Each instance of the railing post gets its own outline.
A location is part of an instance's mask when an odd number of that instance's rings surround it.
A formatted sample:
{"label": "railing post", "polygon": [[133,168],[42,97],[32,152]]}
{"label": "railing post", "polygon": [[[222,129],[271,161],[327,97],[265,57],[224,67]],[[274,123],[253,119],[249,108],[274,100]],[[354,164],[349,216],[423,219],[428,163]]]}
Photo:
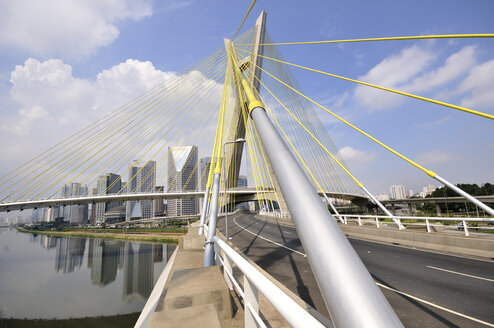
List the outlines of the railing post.
{"label": "railing post", "polygon": [[223,262],[224,278],[230,290],[233,290],[233,284],[230,277],[231,276],[227,274],[230,273],[233,277],[232,266],[232,260],[228,257],[224,251],[221,251]]}
{"label": "railing post", "polygon": [[376,222],[376,227],[379,228],[380,228],[379,222],[379,218],[376,216],[375,220]]}
{"label": "railing post", "polygon": [[428,219],[426,219],[426,225],[428,234],[429,233],[431,232],[430,224]]}
{"label": "railing post", "polygon": [[215,258],[214,256],[215,261],[215,265],[217,266],[221,266],[222,264],[221,260],[223,260],[219,257],[221,257],[221,250],[217,244],[218,243],[214,243],[214,250]]}
{"label": "railing post", "polygon": [[361,217],[360,216],[356,217],[358,218],[358,225],[361,226],[362,226],[361,219]]}
{"label": "railing post", "polygon": [[344,224],[347,225],[347,218],[345,215],[344,220]]}
{"label": "railing post", "polygon": [[467,223],[464,219],[463,222],[462,220],[463,224],[465,236],[469,236],[469,232],[468,230]]}
{"label": "railing post", "polygon": [[[247,328],[253,328],[257,327],[257,324],[253,314],[251,312],[253,309],[258,315],[259,311],[258,296],[258,291],[256,287],[251,283],[244,274],[244,296],[245,294],[244,303],[244,312],[245,322],[244,326]],[[248,306],[250,303],[250,307]]]}

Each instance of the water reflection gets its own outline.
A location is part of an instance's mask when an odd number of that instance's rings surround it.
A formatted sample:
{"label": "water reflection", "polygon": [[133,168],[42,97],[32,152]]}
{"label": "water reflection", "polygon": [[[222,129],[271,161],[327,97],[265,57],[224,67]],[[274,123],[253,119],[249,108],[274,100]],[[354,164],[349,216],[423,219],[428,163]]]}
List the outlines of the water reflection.
{"label": "water reflection", "polygon": [[175,245],[141,243],[93,238],[83,238],[25,234],[11,231],[1,233],[0,242],[0,317],[9,318],[61,318],[124,314],[141,311],[152,290],[155,282],[174,250]]}
{"label": "water reflection", "polygon": [[84,255],[86,239],[80,238],[57,238],[56,243],[56,247],[55,270],[58,272],[68,273],[73,272],[75,267],[79,268],[82,266]]}
{"label": "water reflection", "polygon": [[158,244],[134,243],[115,240],[109,240],[94,238],[63,237],[43,235],[29,235],[30,242],[39,242],[43,248],[49,249],[56,248],[55,269],[57,273],[70,273],[82,267],[86,246],[86,240],[89,240],[87,260],[87,266],[90,270],[91,283],[103,287],[115,281],[118,271],[123,269],[123,286],[122,299],[128,301],[136,298],[147,299],[152,291],[154,284],[154,263],[163,261],[164,247],[167,259],[171,254],[168,250],[168,245]]}

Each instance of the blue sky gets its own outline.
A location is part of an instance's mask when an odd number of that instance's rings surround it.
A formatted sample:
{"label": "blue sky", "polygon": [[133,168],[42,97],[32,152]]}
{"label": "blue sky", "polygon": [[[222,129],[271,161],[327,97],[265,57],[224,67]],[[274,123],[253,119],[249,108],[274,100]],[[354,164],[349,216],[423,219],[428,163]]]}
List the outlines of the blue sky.
{"label": "blue sky", "polygon": [[[176,72],[223,45],[223,37],[231,38],[251,1],[136,1],[124,0],[88,2],[47,0],[42,2],[21,0],[0,3],[0,152],[0,175],[28,160],[34,155],[152,86],[167,72]],[[415,100],[402,99],[294,68],[293,72],[305,93],[386,143],[454,182],[474,183],[493,182],[494,136],[493,121]],[[494,39],[462,39],[429,41],[396,41],[334,45],[281,46],[280,50],[287,61],[350,77],[381,84],[494,114]],[[275,41],[282,42],[432,34],[494,33],[494,2],[488,0],[460,1],[259,1],[242,29],[251,28],[262,8],[268,12],[267,29]],[[334,120],[321,112],[321,118],[351,170],[374,193],[387,191],[390,184],[402,184],[417,191],[431,181],[425,175]]]}

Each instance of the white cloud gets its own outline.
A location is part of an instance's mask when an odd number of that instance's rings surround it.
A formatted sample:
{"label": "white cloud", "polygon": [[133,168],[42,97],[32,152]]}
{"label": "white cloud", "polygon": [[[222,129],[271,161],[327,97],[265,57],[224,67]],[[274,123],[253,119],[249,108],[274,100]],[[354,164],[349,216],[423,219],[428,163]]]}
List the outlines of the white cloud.
{"label": "white cloud", "polygon": [[41,62],[32,58],[28,58],[23,65],[18,65],[11,74],[10,81],[12,85],[10,95],[13,102],[17,104],[18,112],[4,113],[0,127],[0,135],[4,141],[0,147],[2,152],[7,156],[22,157],[26,159],[25,154],[48,146],[61,136],[67,136],[89,124],[105,114],[147,90],[158,83],[172,78],[176,76],[174,72],[165,72],[155,69],[151,62],[141,62],[137,60],[130,59],[98,74],[95,81],[73,77],[72,72],[72,67],[59,59],[52,59]]}
{"label": "white cloud", "polygon": [[[425,48],[416,45],[409,48],[404,49],[397,55],[390,56],[382,61],[368,72],[366,75],[359,77],[360,80],[378,85],[411,93],[420,94],[429,92],[435,88],[445,85],[464,75],[475,66],[476,46],[465,46],[457,52],[449,56],[442,65],[429,72],[423,72],[429,67],[433,65],[437,57],[436,52],[429,48]],[[404,101],[406,97],[379,90],[365,86],[358,86],[355,90],[355,97],[357,101],[371,109],[377,110],[381,109],[390,108],[398,105]]]}
{"label": "white cloud", "polygon": [[440,150],[434,150],[426,152],[425,152],[416,156],[416,160],[419,164],[424,165],[429,165],[445,163],[454,159],[455,156],[453,154]]}
{"label": "white cloud", "polygon": [[[92,123],[106,114],[132,99],[143,94],[155,85],[163,82],[159,97],[150,97],[143,100],[154,105],[135,107],[136,117],[124,117],[119,124],[130,127],[129,123],[136,128],[117,129],[110,136],[97,142],[115,145],[117,139],[119,145],[108,149],[115,153],[124,154],[123,149],[136,151],[140,148],[142,157],[149,159],[163,143],[161,139],[164,132],[169,131],[168,142],[196,142],[203,150],[208,139],[192,140],[196,135],[201,135],[204,129],[193,130],[193,126],[202,124],[211,134],[216,122],[213,115],[201,119],[200,110],[217,110],[222,94],[222,84],[208,78],[198,71],[191,71],[185,75],[178,75],[173,72],[164,72],[155,68],[152,63],[130,59],[101,72],[93,79],[84,79],[76,77],[72,74],[72,67],[59,59],[52,59],[41,62],[30,57],[23,65],[18,65],[11,73],[11,84],[10,97],[15,106],[9,111],[2,111],[0,121],[0,151],[3,160],[0,164],[0,176],[15,167]],[[97,148],[90,147],[81,156],[87,159],[96,154]],[[195,103],[184,101],[183,94],[194,94]],[[138,115],[137,110],[149,109]],[[108,118],[109,122],[115,122],[117,118]],[[209,123],[213,125],[205,127]]]}
{"label": "white cloud", "polygon": [[345,146],[339,150],[338,155],[342,157],[345,161],[351,164],[361,164],[368,163],[373,161],[377,158],[377,154],[372,152],[368,152],[356,149],[349,146]]}
{"label": "white cloud", "polygon": [[427,73],[413,80],[409,85],[405,86],[405,89],[409,92],[413,93],[426,91],[432,88],[443,85],[468,72],[475,64],[475,56],[476,46],[466,46],[459,51],[453,54],[446,59],[444,65],[429,73]]}
{"label": "white cloud", "polygon": [[40,106],[32,106],[34,107],[19,110],[20,119],[17,124],[9,125],[2,125],[2,129],[11,133],[15,135],[20,136],[26,135],[31,128],[32,122],[43,119],[48,117],[47,112]]}
{"label": "white cloud", "polygon": [[[96,82],[95,86],[99,95],[99,100],[93,104],[93,109],[97,110],[101,108],[115,107],[115,104],[124,104],[135,96],[150,89],[158,83],[176,76],[174,72],[164,72],[156,69],[151,62],[147,61],[143,62],[137,60],[129,59],[124,62],[114,66],[97,74]],[[113,95],[109,98],[106,98],[108,95]]]}
{"label": "white cloud", "polygon": [[[386,58],[374,67],[366,74],[358,78],[359,80],[391,88],[397,88],[403,84],[407,83],[425,69],[436,56],[432,51],[418,46],[413,46],[403,50],[398,54]],[[366,86],[359,85],[355,90],[355,98],[362,104],[372,109],[379,109],[388,108],[396,105],[402,101],[401,96],[392,94]]]}
{"label": "white cloud", "polygon": [[493,90],[494,86],[494,58],[477,66],[472,69],[466,79],[459,86],[459,92],[470,92],[470,94],[462,99],[461,104],[463,106],[474,108],[482,109],[486,108],[491,110],[494,106],[494,94]]}
{"label": "white cloud", "polygon": [[1,1],[0,6],[0,48],[4,51],[13,49],[27,51],[36,55],[48,56],[52,55],[77,57],[90,55],[100,48],[108,45],[116,39],[119,34],[118,25],[128,20],[139,20],[151,15],[153,11],[150,0],[108,0],[104,1],[52,0],[35,1],[29,0],[17,0],[15,1]]}

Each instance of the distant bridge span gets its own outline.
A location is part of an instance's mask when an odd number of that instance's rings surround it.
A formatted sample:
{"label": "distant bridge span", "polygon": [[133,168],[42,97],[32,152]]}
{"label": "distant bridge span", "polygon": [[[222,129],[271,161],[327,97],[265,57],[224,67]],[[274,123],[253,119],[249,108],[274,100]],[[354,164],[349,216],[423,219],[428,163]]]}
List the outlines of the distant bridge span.
{"label": "distant bridge span", "polygon": [[[204,198],[204,191],[192,191],[190,192],[162,193],[151,193],[121,194],[90,196],[67,198],[56,198],[0,203],[0,212],[7,212],[17,210],[22,210],[71,205],[79,205],[123,201],[155,200],[158,199],[183,199]],[[235,202],[238,203],[258,200],[258,196],[255,189],[247,190],[228,190],[227,194],[235,197]],[[326,195],[333,198],[344,199],[357,203],[367,202],[368,198],[361,196],[352,194],[327,192]],[[263,194],[272,194],[271,190],[265,190]],[[219,194],[224,194],[221,190]],[[321,191],[318,195],[322,196]]]}
{"label": "distant bridge span", "polygon": [[[439,197],[417,198],[409,198],[405,199],[387,200],[381,201],[382,204],[412,204],[435,203],[458,203],[469,202],[466,198],[459,196],[452,197]],[[484,196],[475,196],[475,198],[484,203],[494,203],[494,195],[488,195]]]}

